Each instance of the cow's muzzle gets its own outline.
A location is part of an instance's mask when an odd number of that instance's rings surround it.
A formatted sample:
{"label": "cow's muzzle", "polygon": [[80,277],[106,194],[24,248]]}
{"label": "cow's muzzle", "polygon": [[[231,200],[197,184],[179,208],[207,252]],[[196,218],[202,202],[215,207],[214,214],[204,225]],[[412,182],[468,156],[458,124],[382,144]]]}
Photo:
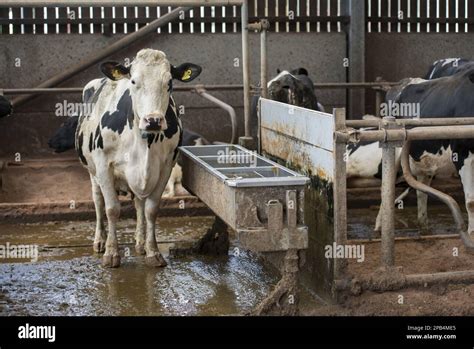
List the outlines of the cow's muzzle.
{"label": "cow's muzzle", "polygon": [[163,131],[167,129],[167,125],[165,117],[157,114],[150,114],[140,120],[139,128],[142,130],[152,132],[156,132]]}

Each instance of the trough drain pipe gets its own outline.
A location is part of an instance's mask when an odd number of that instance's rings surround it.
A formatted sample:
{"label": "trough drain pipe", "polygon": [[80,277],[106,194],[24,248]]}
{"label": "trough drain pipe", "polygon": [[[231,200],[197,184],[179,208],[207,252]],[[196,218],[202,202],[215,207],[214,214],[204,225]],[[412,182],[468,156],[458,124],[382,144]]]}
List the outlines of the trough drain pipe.
{"label": "trough drain pipe", "polygon": [[466,248],[470,252],[474,252],[474,242],[470,237],[466,230],[464,222],[460,208],[456,201],[450,196],[442,192],[420,182],[415,179],[411,172],[409,162],[409,154],[411,143],[411,141],[407,140],[402,149],[401,156],[401,164],[405,180],[411,187],[422,192],[437,198],[447,205],[450,209],[456,224],[456,228]]}
{"label": "trough drain pipe", "polygon": [[232,128],[232,134],[230,144],[236,144],[237,138],[237,119],[235,110],[233,107],[219,99],[207,93],[206,89],[202,86],[197,86],[194,91],[199,95],[209,101],[218,106],[229,114],[231,122]]}

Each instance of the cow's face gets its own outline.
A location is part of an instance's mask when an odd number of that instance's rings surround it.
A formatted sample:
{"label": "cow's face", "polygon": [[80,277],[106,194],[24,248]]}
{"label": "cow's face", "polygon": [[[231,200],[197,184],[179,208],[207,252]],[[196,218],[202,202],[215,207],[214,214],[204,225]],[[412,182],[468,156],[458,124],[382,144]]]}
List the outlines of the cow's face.
{"label": "cow's face", "polygon": [[268,83],[268,93],[270,99],[289,104],[297,106],[307,107],[308,100],[315,94],[311,87],[306,86],[302,80],[298,78],[298,75],[283,70],[280,74]]}
{"label": "cow's face", "polygon": [[51,138],[48,142],[49,147],[53,149],[56,153],[60,153],[74,148],[75,138],[75,134],[78,123],[78,115],[70,117],[64,122]]}
{"label": "cow's face", "polygon": [[190,63],[183,64],[178,67],[172,66],[167,59],[165,54],[161,51],[149,49],[142,49],[137,55],[130,67],[125,67],[115,62],[106,62],[101,65],[101,69],[106,76],[113,80],[128,79],[130,93],[132,100],[135,117],[138,121],[138,126],[142,131],[151,132],[157,132],[167,130],[166,115],[172,90],[172,80],[175,79],[185,82],[191,81],[199,75],[202,69],[198,66]]}

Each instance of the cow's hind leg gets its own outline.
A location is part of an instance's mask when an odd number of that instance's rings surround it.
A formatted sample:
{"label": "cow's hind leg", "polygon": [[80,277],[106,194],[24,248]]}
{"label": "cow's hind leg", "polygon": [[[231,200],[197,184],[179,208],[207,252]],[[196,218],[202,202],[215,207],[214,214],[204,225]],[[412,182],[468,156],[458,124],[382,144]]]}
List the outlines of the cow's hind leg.
{"label": "cow's hind leg", "polygon": [[474,154],[469,154],[469,157],[465,159],[462,167],[459,172],[463,186],[465,197],[466,208],[468,213],[468,230],[469,234],[474,234]]}
{"label": "cow's hind leg", "polygon": [[[417,191],[417,208],[418,212],[417,216],[418,222],[419,227],[422,232],[427,230],[428,226],[428,211],[427,207],[428,201],[428,195],[420,191]],[[433,177],[428,175],[422,175],[417,177],[417,180],[426,185],[430,185]]]}
{"label": "cow's hind leg", "polygon": [[100,187],[95,178],[91,175],[92,191],[92,195],[95,207],[96,213],[96,227],[94,240],[93,247],[94,251],[98,253],[103,253],[105,250],[105,244],[107,236],[105,230],[104,222],[105,208],[104,199]]}
{"label": "cow's hind leg", "polygon": [[137,223],[135,237],[136,244],[135,247],[136,253],[140,255],[145,255],[145,237],[146,229],[145,206],[145,201],[135,197],[134,201],[137,215]]}
{"label": "cow's hind leg", "polygon": [[120,203],[114,186],[113,177],[107,174],[97,176],[103,179],[100,184],[105,203],[106,214],[108,221],[108,233],[105,248],[105,252],[102,263],[104,267],[120,267],[120,258],[116,233],[116,227],[120,214]]}
{"label": "cow's hind leg", "polygon": [[146,258],[146,264],[157,267],[163,267],[167,265],[165,260],[159,251],[158,248],[155,236],[155,224],[158,211],[159,200],[147,199],[145,203],[146,230],[146,241],[145,246]]}

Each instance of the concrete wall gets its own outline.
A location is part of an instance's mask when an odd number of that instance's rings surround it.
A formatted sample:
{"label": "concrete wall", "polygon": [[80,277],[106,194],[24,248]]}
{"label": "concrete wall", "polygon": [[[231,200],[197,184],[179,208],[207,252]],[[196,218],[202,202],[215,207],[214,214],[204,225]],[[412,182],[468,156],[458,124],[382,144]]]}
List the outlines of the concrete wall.
{"label": "concrete wall", "polygon": [[[120,38],[122,36],[84,35],[73,34],[69,35],[0,35],[0,88],[33,87],[69,66],[75,64]],[[432,62],[440,58],[458,56],[474,58],[474,48],[471,34],[419,34],[374,33],[367,34],[366,53],[366,81],[374,81],[377,76],[382,76],[385,80],[396,81],[409,76],[416,77],[423,76]],[[155,35],[147,38],[110,58],[120,61],[127,57],[131,59],[138,50],[144,47],[158,48],[166,52],[173,63],[191,61],[202,65],[204,70],[200,78],[192,83],[217,84],[242,84],[241,67],[234,67],[234,58],[240,58],[241,46],[240,34],[224,34],[193,34]],[[271,76],[275,75],[277,68],[286,69],[303,66],[310,71],[315,82],[345,82],[346,70],[341,63],[346,54],[346,41],[344,33],[269,33],[269,71]],[[0,156],[9,157],[16,152],[20,152],[25,156],[43,155],[48,152],[46,141],[64,119],[53,115],[55,104],[66,99],[71,102],[78,101],[78,95],[41,96],[16,111],[16,117],[0,120]],[[229,141],[231,132],[230,121],[225,113],[193,93],[175,93],[176,101],[186,107],[186,113],[182,118],[185,126],[202,134],[211,140]],[[329,112],[334,106],[345,106],[345,91],[332,90],[318,90],[318,96]],[[236,108],[239,120],[239,134],[243,134],[242,92],[219,92],[211,92]],[[258,81],[259,53],[259,39],[257,34],[251,34],[252,81],[255,85]],[[63,85],[79,87],[101,74],[95,65]],[[366,112],[371,113],[375,112],[373,91],[367,90]],[[21,58],[21,67],[15,67],[15,58]]]}
{"label": "concrete wall", "polygon": [[[33,87],[50,77],[83,60],[91,54],[105,47],[122,36],[116,35],[111,38],[100,35],[6,35],[0,37],[0,88]],[[241,50],[241,38],[239,34],[176,34],[174,35],[154,35],[140,41],[109,59],[120,61],[127,57],[131,59],[138,50],[145,47],[151,47],[165,51],[171,62],[177,64],[188,61],[202,65],[204,69],[202,75],[191,83],[214,84],[242,84],[241,67],[234,67],[235,58],[240,58]],[[345,70],[342,64],[346,49],[345,35],[340,33],[324,33],[320,34],[308,33],[271,33],[268,38],[269,70],[271,76],[275,75],[277,68],[288,69],[304,66],[311,72],[315,81],[326,82],[345,81]],[[16,152],[20,152],[25,156],[43,155],[49,151],[46,144],[48,138],[65,118],[54,116],[55,105],[64,101],[73,102],[79,101],[79,95],[64,95],[48,96],[44,95],[21,107],[16,111],[15,118],[0,120],[0,156],[9,157]],[[185,106],[186,113],[182,118],[185,126],[204,135],[211,140],[229,141],[231,133],[230,121],[226,113],[214,107],[197,95],[187,92],[175,92],[177,103]],[[239,120],[239,133],[243,134],[243,98],[241,92],[214,92],[210,92],[237,108]],[[98,66],[94,66],[66,82],[63,86],[80,87],[85,85],[88,81],[101,75]],[[321,102],[330,108],[345,104],[345,93],[323,90],[318,93]],[[259,36],[251,34],[252,69],[252,83],[257,84],[259,73]],[[16,58],[21,58],[21,67],[15,67]]]}
{"label": "concrete wall", "polygon": [[[367,35],[366,70],[366,81],[375,81],[376,76],[380,76],[389,81],[398,81],[407,77],[424,77],[428,71],[430,64],[439,59],[453,57],[461,57],[474,59],[474,45],[472,44],[474,37],[472,34],[457,34],[413,33],[409,34],[397,33],[373,33]],[[373,113],[375,100],[373,92],[368,92],[366,101],[367,111]]]}

